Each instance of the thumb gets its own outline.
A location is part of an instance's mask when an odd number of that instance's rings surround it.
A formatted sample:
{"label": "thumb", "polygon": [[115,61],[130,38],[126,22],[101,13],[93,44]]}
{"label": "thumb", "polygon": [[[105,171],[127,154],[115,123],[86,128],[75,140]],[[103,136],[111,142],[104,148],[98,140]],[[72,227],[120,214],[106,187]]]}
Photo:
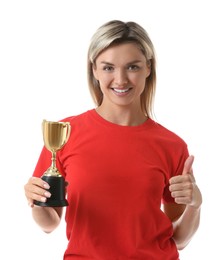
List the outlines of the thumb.
{"label": "thumb", "polygon": [[194,156],[192,155],[190,155],[186,160],[184,164],[183,172],[182,173],[183,175],[186,174],[192,173],[192,165],[194,161]]}

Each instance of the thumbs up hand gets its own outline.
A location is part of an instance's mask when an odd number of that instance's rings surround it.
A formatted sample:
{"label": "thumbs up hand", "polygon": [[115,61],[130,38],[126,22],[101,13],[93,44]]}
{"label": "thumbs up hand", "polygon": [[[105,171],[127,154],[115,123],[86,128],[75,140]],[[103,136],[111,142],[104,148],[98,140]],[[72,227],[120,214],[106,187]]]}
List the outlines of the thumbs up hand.
{"label": "thumbs up hand", "polygon": [[177,204],[183,204],[195,207],[195,208],[199,208],[202,203],[202,196],[200,191],[196,183],[193,173],[192,165],[194,160],[194,156],[191,155],[186,159],[183,170],[182,175],[176,176],[170,178],[169,183],[170,184],[169,189],[171,193],[171,195],[174,199]]}

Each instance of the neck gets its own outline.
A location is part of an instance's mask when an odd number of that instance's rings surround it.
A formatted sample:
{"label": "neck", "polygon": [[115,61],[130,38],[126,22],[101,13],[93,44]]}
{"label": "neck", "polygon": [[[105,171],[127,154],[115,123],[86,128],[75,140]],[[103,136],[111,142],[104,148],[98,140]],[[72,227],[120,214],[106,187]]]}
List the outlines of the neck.
{"label": "neck", "polygon": [[131,110],[122,108],[110,109],[104,109],[104,107],[103,106],[99,106],[96,110],[98,114],[106,120],[115,124],[116,124],[124,126],[135,126],[139,125],[143,123],[147,120],[147,118],[144,114],[141,109],[134,110],[136,109]]}

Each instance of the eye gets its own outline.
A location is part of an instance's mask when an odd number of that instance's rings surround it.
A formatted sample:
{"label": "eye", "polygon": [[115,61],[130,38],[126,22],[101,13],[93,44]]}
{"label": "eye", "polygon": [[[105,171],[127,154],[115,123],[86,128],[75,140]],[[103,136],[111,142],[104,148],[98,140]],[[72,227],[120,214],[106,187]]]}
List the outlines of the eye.
{"label": "eye", "polygon": [[104,71],[108,71],[109,72],[114,70],[115,69],[111,66],[107,66],[107,65],[103,67],[103,68]]}
{"label": "eye", "polygon": [[135,71],[139,70],[139,66],[137,65],[129,65],[128,68],[128,70]]}

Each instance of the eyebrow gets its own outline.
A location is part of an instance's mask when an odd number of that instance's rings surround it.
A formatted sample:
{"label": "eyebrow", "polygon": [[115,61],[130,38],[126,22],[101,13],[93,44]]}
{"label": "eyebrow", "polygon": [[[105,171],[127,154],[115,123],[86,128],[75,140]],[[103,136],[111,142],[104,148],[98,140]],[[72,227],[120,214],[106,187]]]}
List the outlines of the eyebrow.
{"label": "eyebrow", "polygon": [[[141,63],[143,61],[139,60],[134,60],[126,64],[127,65],[138,63]],[[101,61],[100,64],[108,65],[113,66],[115,65],[109,62],[103,61]]]}

